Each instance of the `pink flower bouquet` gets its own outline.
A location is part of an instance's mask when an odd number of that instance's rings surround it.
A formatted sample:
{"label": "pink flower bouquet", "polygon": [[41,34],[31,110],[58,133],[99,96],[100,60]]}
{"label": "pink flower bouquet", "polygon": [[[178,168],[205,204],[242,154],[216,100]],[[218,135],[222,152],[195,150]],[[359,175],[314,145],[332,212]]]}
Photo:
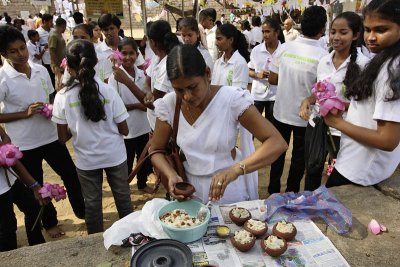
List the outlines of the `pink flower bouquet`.
{"label": "pink flower bouquet", "polygon": [[[55,199],[56,201],[57,202],[61,200],[66,199],[66,191],[64,187],[58,184],[52,184],[45,182],[42,187],[38,192],[39,192],[42,198],[49,198],[50,200]],[[31,230],[32,231],[40,220],[43,214],[44,208],[46,206],[42,206],[37,217],[35,222]]]}
{"label": "pink flower bouquet", "polygon": [[0,166],[5,167],[10,167],[15,165],[17,160],[21,158],[22,158],[23,155],[18,148],[13,144],[2,144],[0,147]]}
{"label": "pink flower bouquet", "polygon": [[48,103],[45,103],[43,106],[42,110],[41,110],[40,114],[44,116],[45,118],[50,119],[52,116],[53,105]]}
{"label": "pink flower bouquet", "polygon": [[315,83],[312,89],[312,92],[316,98],[316,99],[320,106],[320,110],[319,112],[322,116],[326,116],[330,112],[336,114],[338,110],[345,111],[345,103],[341,99],[341,98],[337,96],[335,86],[327,80],[322,80]]}
{"label": "pink flower bouquet", "polygon": [[115,67],[119,67],[122,63],[123,59],[123,56],[121,52],[117,49],[116,51],[115,49],[109,57],[109,58],[112,62],[112,63]]}

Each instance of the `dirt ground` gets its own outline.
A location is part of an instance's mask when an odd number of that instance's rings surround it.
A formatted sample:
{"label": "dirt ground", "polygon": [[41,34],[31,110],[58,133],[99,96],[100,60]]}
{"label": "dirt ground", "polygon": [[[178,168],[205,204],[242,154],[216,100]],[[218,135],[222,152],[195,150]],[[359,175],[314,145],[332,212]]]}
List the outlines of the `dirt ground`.
{"label": "dirt ground", "polygon": [[[59,238],[52,239],[43,231],[46,241],[49,242],[79,236],[83,236],[87,235],[84,221],[75,217],[71,208],[69,201],[67,199],[59,202],[53,202],[57,210],[58,214],[59,225],[66,234]],[[104,225],[105,229],[109,228],[114,222],[118,220],[118,216],[113,197],[106,179],[103,184],[103,205]],[[138,191],[136,184],[136,179],[134,179],[130,186],[132,194],[132,199],[135,210],[140,210],[147,201],[155,197],[162,198],[165,196],[165,190],[161,187],[157,194],[153,195],[149,194],[144,194]],[[18,243],[18,247],[24,246],[28,246],[24,224],[23,215],[15,205],[15,213],[17,217],[18,225],[17,233]],[[268,197],[267,187],[269,183],[269,172],[270,168],[269,166],[259,171],[259,191],[260,199],[264,199]],[[44,174],[45,174],[44,181],[52,183],[61,183],[61,180],[49,166],[46,162],[43,162]],[[283,181],[281,187],[281,192],[284,192],[286,186],[286,182],[291,155],[291,145],[286,155],[285,168],[283,174]],[[72,156],[74,159],[74,152],[70,141],[67,145]],[[154,184],[154,179],[150,175],[148,184],[152,187]],[[255,141],[256,148],[259,144],[259,141]],[[301,187],[303,188],[304,178]]]}

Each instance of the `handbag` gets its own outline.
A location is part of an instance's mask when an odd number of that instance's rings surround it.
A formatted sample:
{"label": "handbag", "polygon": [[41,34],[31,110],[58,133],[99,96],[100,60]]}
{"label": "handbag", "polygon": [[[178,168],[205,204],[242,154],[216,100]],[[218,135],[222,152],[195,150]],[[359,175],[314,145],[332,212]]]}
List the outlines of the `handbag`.
{"label": "handbag", "polygon": [[310,144],[308,148],[306,146],[305,157],[306,167],[308,172],[313,173],[317,172],[325,165],[326,157],[328,149],[328,138],[327,134],[328,128],[324,121],[323,117],[315,117],[313,120],[315,125],[311,133],[309,142]]}
{"label": "handbag", "polygon": [[[128,183],[130,183],[137,174],[144,162],[155,154],[160,153],[164,154],[166,160],[170,165],[185,182],[187,179],[182,160],[180,154],[180,149],[176,143],[176,139],[178,130],[180,110],[182,102],[181,98],[177,96],[176,101],[173,124],[172,133],[168,144],[165,150],[155,150],[148,153],[148,151],[151,145],[151,137],[142,152],[139,158],[135,167],[132,171],[128,178]],[[157,168],[153,166],[153,171],[157,178],[157,180],[154,189],[156,193],[161,183],[168,193],[169,190],[168,185],[168,178]]]}

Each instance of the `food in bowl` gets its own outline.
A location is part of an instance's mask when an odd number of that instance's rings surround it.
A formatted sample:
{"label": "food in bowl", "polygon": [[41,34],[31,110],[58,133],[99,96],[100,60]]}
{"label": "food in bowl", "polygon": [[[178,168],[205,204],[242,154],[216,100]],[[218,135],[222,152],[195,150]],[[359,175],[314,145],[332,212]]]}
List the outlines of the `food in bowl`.
{"label": "food in bowl", "polygon": [[255,236],[251,233],[245,230],[239,230],[241,231],[236,231],[235,233],[230,239],[233,246],[240,251],[245,252],[251,249],[254,245],[256,240]]}
{"label": "food in bowl", "polygon": [[200,220],[195,217],[191,217],[185,210],[181,209],[176,209],[174,210],[166,213],[161,216],[160,215],[160,220],[170,226],[172,226],[178,228],[187,228],[195,226],[201,224],[203,221]]}
{"label": "food in bowl", "polygon": [[272,232],[274,235],[286,240],[286,241],[290,241],[294,239],[297,233],[297,230],[293,223],[287,222],[283,220],[275,224],[272,230]]}
{"label": "food in bowl", "polygon": [[260,241],[261,242],[261,246],[264,251],[269,255],[274,257],[278,257],[284,253],[287,249],[287,243],[285,240],[273,235],[271,235]]}
{"label": "food in bowl", "polygon": [[239,207],[234,207],[236,208],[231,209],[229,213],[229,216],[233,223],[234,223],[239,226],[243,226],[243,225],[247,220],[251,219],[251,214],[247,209]]}
{"label": "food in bowl", "polygon": [[253,234],[256,238],[262,236],[267,232],[268,228],[267,224],[265,222],[258,220],[250,219],[244,223],[244,229]]}

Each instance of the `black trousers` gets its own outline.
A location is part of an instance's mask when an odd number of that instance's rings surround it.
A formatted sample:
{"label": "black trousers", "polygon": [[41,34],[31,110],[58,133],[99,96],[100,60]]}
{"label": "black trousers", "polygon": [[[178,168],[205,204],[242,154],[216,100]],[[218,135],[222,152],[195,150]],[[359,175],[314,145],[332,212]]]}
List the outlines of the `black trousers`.
{"label": "black trousers", "polygon": [[351,184],[355,184],[342,175],[334,168],[330,176],[329,177],[327,182],[326,185],[327,188],[332,187],[338,186]]}
{"label": "black trousers", "polygon": [[[138,160],[142,152],[149,140],[149,134],[145,134],[143,135],[129,139],[124,139],[127,155],[128,174],[132,173],[134,159]],[[152,173],[152,165],[150,159],[147,159],[142,166],[137,174],[137,185],[138,189],[142,189],[146,187],[147,183],[147,178],[150,173]]]}
{"label": "black trousers", "polygon": [[275,101],[254,101],[254,104],[257,109],[261,114],[264,112],[265,112],[265,118],[269,120],[270,122],[274,124],[275,120],[274,116],[273,115],[273,110]]}
{"label": "black trousers", "polygon": [[[274,124],[277,129],[288,144],[290,143],[291,134],[293,133],[293,147],[292,151],[291,164],[288,176],[286,192],[299,192],[300,188],[300,183],[304,173],[305,168],[304,153],[305,135],[306,127],[295,126],[283,123],[277,120],[276,119]],[[285,160],[286,152],[285,152],[271,165],[270,176],[270,183],[267,191],[271,194],[280,192],[281,178],[283,172]]]}
{"label": "black trousers", "polygon": [[44,243],[46,242],[42,234],[40,222],[39,222],[31,232],[31,230],[38,215],[40,207],[34,196],[32,191],[23,185],[22,181],[16,180],[11,189],[0,196],[0,251],[9,251],[17,248],[17,237],[16,233],[17,227],[17,221],[15,216],[13,204],[16,204],[19,210],[24,213],[25,227],[29,245],[34,245]]}
{"label": "black trousers", "polygon": [[[322,177],[322,173],[324,169],[324,165],[322,165],[319,169],[312,172],[307,167],[307,163],[308,155],[305,155],[305,164],[306,168],[305,173],[305,186],[304,190],[311,191],[313,191],[317,189],[321,184]],[[308,124],[306,129],[305,140],[305,150],[307,154],[307,150],[308,151],[311,144],[310,136],[314,128],[309,124]],[[332,136],[336,149],[336,151],[333,156],[336,159],[337,155],[340,145],[340,136]],[[324,158],[326,158],[328,151],[327,151]],[[330,140],[327,141],[330,142]]]}
{"label": "black trousers", "polygon": [[50,64],[43,64],[43,65],[47,70],[50,76],[53,87],[55,88],[55,75],[52,70]]}
{"label": "black trousers", "polygon": [[[21,162],[32,176],[41,184],[43,184],[43,176],[42,161],[45,160],[50,166],[61,178],[67,191],[68,197],[75,215],[79,218],[84,219],[85,217],[85,207],[80,184],[77,175],[75,166],[65,145],[60,144],[57,140],[53,142],[34,149],[22,151],[23,155]],[[58,224],[57,213],[53,204],[49,203],[44,209],[42,222],[45,229],[52,228]]]}

